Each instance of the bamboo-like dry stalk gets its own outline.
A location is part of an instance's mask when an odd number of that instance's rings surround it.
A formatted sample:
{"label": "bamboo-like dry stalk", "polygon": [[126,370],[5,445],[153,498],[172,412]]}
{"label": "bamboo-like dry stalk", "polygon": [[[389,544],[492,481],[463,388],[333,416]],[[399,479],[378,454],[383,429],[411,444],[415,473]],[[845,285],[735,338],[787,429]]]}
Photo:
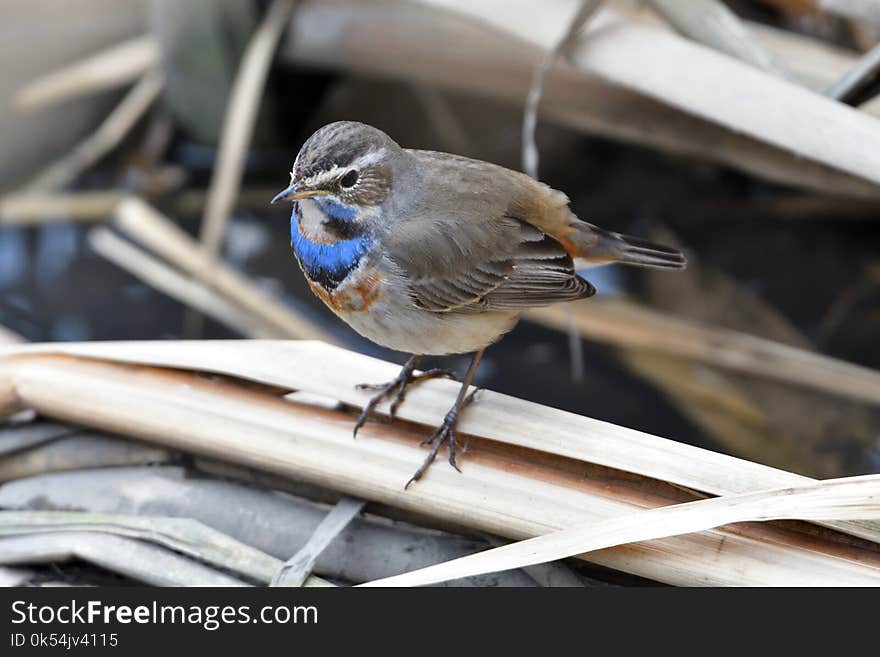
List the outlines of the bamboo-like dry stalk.
{"label": "bamboo-like dry stalk", "polygon": [[[688,499],[681,490],[658,481],[626,475],[537,450],[508,449],[500,442],[471,438],[469,451],[461,458],[462,474],[438,462],[418,484],[404,491],[403,484],[424,457],[423,433],[401,425],[367,425],[358,441],[351,438],[352,414],[298,405],[278,399],[276,387],[263,391],[228,380],[212,380],[180,370],[153,369],[72,357],[41,355],[27,347],[0,361],[0,372],[14,382],[14,389],[24,404],[42,413],[299,479],[439,519],[513,538],[524,538]],[[590,553],[587,557],[594,562],[661,581],[683,585],[764,584],[862,584],[880,577],[880,552],[818,529],[805,533],[773,524],[720,529]],[[269,349],[274,361],[253,360],[256,353],[238,354],[251,364],[238,369],[267,368],[323,376],[336,372],[327,347],[289,359],[283,343],[245,343]],[[492,423],[502,435],[528,419],[515,409],[522,401],[500,409],[498,394],[473,405],[471,418]],[[747,481],[736,478],[741,471],[776,473],[775,480],[806,482],[810,480],[716,455],[690,460],[688,470],[703,475],[701,464],[716,458],[731,467],[724,472],[731,484],[754,489],[754,477]],[[566,434],[564,413],[526,403],[529,411],[543,410],[543,435],[534,436],[538,444],[548,444]],[[380,375],[392,366],[341,352],[350,372]],[[616,436],[624,446],[629,431],[606,424],[603,449],[613,450]],[[234,350],[231,343],[212,345],[218,361]],[[656,452],[667,441],[645,436]],[[630,461],[640,458],[631,444],[625,451]],[[174,353],[192,355],[192,342]],[[569,421],[591,421],[571,415]],[[680,446],[695,455],[702,451]],[[310,360],[314,369],[305,373]]]}
{"label": "bamboo-like dry stalk", "polygon": [[13,107],[20,111],[33,111],[84,95],[124,85],[140,77],[159,63],[159,51],[155,39],[148,34],[121,43],[30,82],[15,94],[12,101]]}
{"label": "bamboo-like dry stalk", "polygon": [[[737,371],[795,384],[871,403],[880,403],[880,372],[800,348],[730,330],[708,326],[618,300],[592,299],[588,304],[572,304],[575,325],[584,337],[631,349],[639,349],[677,356]],[[569,325],[565,307],[556,306],[529,311],[525,316],[532,321],[563,330]]]}
{"label": "bamboo-like dry stalk", "polygon": [[[580,416],[483,390],[478,401],[459,421],[463,433],[527,449],[630,472],[713,495],[725,495],[806,483],[813,479]],[[298,390],[340,400],[354,406],[364,406],[371,393],[355,388],[358,383],[392,379],[398,367],[383,361],[316,342],[266,341],[187,341],[183,350],[171,341],[129,343],[70,343],[0,348],[0,356],[19,354],[68,354],[123,362],[206,371],[254,381],[281,389]],[[424,382],[411,391],[398,412],[398,417],[432,427],[441,420],[457,390],[457,383],[445,380]],[[845,532],[880,542],[880,530],[872,523],[846,523],[834,526]],[[378,412],[387,412],[387,404],[378,406]],[[0,381],[6,371],[0,367]]]}
{"label": "bamboo-like dry stalk", "polygon": [[10,194],[0,197],[0,225],[33,225],[43,223],[50,219],[65,221],[88,222],[106,221],[110,219],[117,205],[126,197],[126,192],[109,191],[66,193],[31,192]]}
{"label": "bamboo-like dry stalk", "polygon": [[[132,195],[118,190],[65,192],[12,193],[0,196],[0,225],[34,225],[52,221],[98,223],[110,221],[118,205]],[[207,194],[203,189],[181,191],[164,202],[173,212],[185,215],[203,212]],[[272,196],[277,192],[276,188],[255,187],[242,190],[237,200],[237,207],[264,210]]]}

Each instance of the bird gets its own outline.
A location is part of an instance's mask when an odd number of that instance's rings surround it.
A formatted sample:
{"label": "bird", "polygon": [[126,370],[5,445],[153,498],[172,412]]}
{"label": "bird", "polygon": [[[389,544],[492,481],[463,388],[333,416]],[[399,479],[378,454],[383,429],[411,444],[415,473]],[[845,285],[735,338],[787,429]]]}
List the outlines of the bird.
{"label": "bird", "polygon": [[566,194],[522,173],[489,162],[441,152],[403,148],[384,132],[363,122],[341,121],[322,126],[304,142],[291,168],[289,185],[270,201],[292,201],[290,229],[292,251],[313,293],[355,331],[380,346],[411,355],[396,378],[383,384],[362,384],[358,388],[376,390],[354,424],[354,437],[382,400],[389,400],[392,421],[411,384],[451,374],[443,369],[416,370],[423,356],[473,354],[454,403],[440,425],[423,444],[431,446],[426,457],[404,488],[422,478],[443,444],[448,444],[450,465],[460,471],[456,458],[456,429],[461,412],[474,400],[475,391],[468,393],[485,349],[510,331],[526,309],[587,298],[597,293],[593,285],[577,273],[577,267],[618,263],[663,269],[682,269],[687,261],[679,250],[600,228],[575,216]]}

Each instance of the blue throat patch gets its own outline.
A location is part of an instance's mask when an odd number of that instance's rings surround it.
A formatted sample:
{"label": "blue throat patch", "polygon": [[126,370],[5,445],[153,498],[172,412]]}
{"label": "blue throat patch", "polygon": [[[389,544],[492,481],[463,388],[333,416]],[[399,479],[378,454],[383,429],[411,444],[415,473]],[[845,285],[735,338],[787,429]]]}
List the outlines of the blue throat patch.
{"label": "blue throat patch", "polygon": [[350,221],[354,220],[357,214],[357,208],[353,206],[344,204],[326,197],[318,197],[312,199],[324,215],[333,219],[344,221]]}
{"label": "blue throat patch", "polygon": [[[356,268],[371,242],[368,236],[361,235],[327,244],[311,241],[301,232],[298,219],[299,204],[295,202],[290,221],[291,244],[302,268],[309,279],[320,284],[326,289],[334,289]],[[322,200],[318,207],[329,217],[339,220],[350,221],[356,216],[356,208]]]}

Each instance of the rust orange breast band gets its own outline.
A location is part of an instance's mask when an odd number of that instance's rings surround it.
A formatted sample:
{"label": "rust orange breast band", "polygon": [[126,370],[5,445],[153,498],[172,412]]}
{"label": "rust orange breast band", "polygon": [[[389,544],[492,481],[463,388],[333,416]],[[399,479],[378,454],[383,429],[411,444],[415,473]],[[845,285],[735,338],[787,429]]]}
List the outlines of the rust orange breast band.
{"label": "rust orange breast band", "polygon": [[310,279],[307,279],[312,290],[328,307],[339,313],[363,312],[369,310],[372,305],[381,297],[382,281],[380,273],[373,267],[367,267],[361,266],[351,273],[349,278],[333,289],[328,289]]}

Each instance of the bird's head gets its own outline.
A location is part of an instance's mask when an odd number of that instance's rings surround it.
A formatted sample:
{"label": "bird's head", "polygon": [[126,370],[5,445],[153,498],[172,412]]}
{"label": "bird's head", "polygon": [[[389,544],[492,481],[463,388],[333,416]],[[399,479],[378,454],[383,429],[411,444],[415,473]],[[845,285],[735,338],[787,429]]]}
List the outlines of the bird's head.
{"label": "bird's head", "polygon": [[305,142],[296,158],[291,174],[290,185],[274,197],[271,201],[312,199],[322,206],[331,204],[343,209],[336,211],[344,213],[346,208],[353,215],[363,215],[362,211],[380,206],[388,197],[398,161],[405,157],[405,151],[383,132],[368,125],[356,122],[340,121],[323,126]]}

